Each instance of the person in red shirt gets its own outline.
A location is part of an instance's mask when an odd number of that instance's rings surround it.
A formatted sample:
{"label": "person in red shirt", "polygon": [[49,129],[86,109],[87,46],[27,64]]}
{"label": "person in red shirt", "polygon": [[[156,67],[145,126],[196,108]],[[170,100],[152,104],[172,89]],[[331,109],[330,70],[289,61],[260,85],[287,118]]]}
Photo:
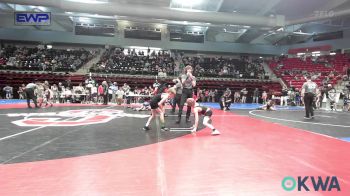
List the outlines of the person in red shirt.
{"label": "person in red shirt", "polygon": [[98,102],[102,102],[104,94],[104,89],[102,85],[102,84],[98,86]]}

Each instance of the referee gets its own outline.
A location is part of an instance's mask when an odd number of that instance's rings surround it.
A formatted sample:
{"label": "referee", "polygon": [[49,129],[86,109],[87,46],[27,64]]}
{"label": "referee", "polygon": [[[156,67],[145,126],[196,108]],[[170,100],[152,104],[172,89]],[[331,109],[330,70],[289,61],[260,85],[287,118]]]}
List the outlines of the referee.
{"label": "referee", "polygon": [[37,101],[37,97],[36,97],[34,92],[37,87],[37,85],[33,83],[30,83],[26,85],[25,90],[27,101],[28,108],[33,108],[30,105],[30,100],[32,99],[34,103],[36,108],[38,108]]}
{"label": "referee", "polygon": [[317,85],[316,83],[311,81],[311,77],[310,75],[306,77],[307,82],[304,83],[302,87],[302,94],[304,98],[304,101],[306,114],[304,118],[307,119],[315,118],[314,117],[313,105],[315,94],[316,96],[317,89]]}
{"label": "referee", "polygon": [[[190,65],[189,65],[184,68],[185,75],[184,73],[181,77],[182,88],[183,87],[180,104],[179,107],[178,119],[176,122],[178,125],[181,121],[181,117],[183,109],[184,104],[187,100],[188,98],[192,98],[193,96],[193,89],[196,85],[196,78],[192,75],[193,69]],[[190,122],[189,118],[191,113],[191,107],[189,106],[187,106],[186,118],[186,122]]]}

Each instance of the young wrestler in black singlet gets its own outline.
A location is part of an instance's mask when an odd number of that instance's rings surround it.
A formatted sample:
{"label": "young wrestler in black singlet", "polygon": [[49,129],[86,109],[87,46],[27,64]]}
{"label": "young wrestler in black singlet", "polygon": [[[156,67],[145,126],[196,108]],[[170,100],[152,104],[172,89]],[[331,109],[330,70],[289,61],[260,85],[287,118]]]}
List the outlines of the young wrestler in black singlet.
{"label": "young wrestler in black singlet", "polygon": [[166,93],[158,94],[151,98],[150,104],[151,108],[151,112],[152,114],[149,118],[146,124],[143,129],[147,131],[148,130],[150,129],[149,126],[153,118],[155,118],[158,112],[160,114],[160,118],[161,128],[162,131],[168,131],[169,129],[165,127],[164,114],[164,109],[163,111],[164,104],[168,98],[170,98],[174,96],[175,94],[175,89],[173,88],[171,88],[167,90]]}

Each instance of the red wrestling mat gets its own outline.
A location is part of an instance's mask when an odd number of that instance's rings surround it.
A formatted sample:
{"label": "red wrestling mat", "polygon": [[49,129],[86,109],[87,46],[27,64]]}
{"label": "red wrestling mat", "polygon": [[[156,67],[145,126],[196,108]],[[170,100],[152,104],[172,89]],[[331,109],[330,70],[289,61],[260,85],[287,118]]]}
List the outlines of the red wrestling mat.
{"label": "red wrestling mat", "polygon": [[[80,157],[35,162],[0,165],[0,195],[114,195],[136,195],[140,196],[171,195],[293,195],[350,195],[350,144],[346,142],[253,118],[215,110],[212,123],[222,132],[220,136],[210,136],[210,130],[206,129],[193,135],[189,134],[178,138],[154,144],[117,151]],[[310,178],[305,184],[310,188],[310,192],[294,190],[289,192],[282,188],[282,180],[287,176],[293,176],[296,180],[298,176],[320,176],[324,179],[328,176],[336,176],[342,191],[338,192],[335,188],[330,191],[314,191]]]}

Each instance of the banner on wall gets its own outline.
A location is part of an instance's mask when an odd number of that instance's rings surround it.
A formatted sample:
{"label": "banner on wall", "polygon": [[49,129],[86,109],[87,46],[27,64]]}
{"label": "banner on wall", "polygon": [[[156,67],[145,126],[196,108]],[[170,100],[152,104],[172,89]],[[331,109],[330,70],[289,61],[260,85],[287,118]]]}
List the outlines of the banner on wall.
{"label": "banner on wall", "polygon": [[14,12],[14,17],[15,25],[24,26],[46,26],[51,25],[51,13],[49,12]]}

